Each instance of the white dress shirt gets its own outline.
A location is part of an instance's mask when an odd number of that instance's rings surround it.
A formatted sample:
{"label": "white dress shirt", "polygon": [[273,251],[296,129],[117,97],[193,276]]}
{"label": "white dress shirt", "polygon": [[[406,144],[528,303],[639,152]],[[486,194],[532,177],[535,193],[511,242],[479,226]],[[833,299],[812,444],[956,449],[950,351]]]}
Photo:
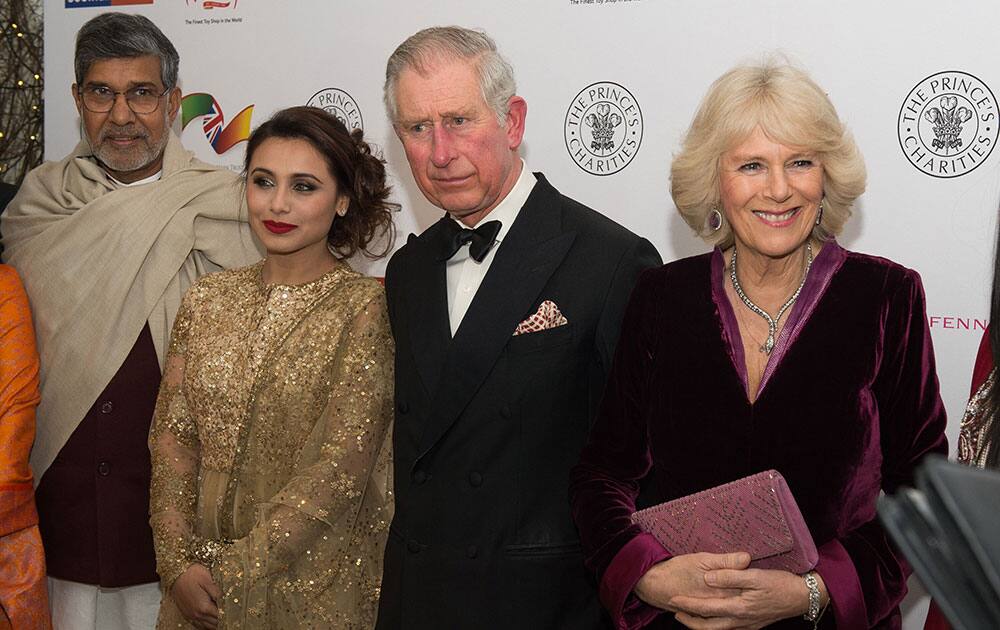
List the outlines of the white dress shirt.
{"label": "white dress shirt", "polygon": [[[496,244],[490,250],[482,262],[477,262],[471,257],[468,244],[462,246],[456,254],[446,263],[447,285],[450,327],[452,336],[456,333],[471,303],[507,233],[529,196],[537,181],[522,159],[520,175],[513,188],[501,202],[472,228],[488,221],[499,220],[502,224],[495,240]],[[464,228],[469,227],[453,218]]]}

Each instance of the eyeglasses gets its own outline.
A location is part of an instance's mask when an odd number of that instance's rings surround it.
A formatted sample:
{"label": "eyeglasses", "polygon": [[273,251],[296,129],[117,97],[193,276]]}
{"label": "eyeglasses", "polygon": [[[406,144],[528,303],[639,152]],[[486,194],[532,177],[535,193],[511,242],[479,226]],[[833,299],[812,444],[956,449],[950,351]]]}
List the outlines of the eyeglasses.
{"label": "eyeglasses", "polygon": [[149,114],[154,112],[158,107],[161,98],[168,93],[169,88],[158,94],[148,87],[138,87],[123,91],[115,91],[105,86],[88,86],[79,91],[84,107],[89,111],[95,113],[106,113],[112,110],[119,94],[124,95],[127,105],[134,114]]}

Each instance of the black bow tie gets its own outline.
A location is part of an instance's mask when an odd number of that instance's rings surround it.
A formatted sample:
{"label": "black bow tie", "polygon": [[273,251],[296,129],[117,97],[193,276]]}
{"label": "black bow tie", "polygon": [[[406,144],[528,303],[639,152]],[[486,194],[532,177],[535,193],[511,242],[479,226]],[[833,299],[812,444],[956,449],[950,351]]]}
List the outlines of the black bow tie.
{"label": "black bow tie", "polygon": [[477,262],[482,262],[496,242],[496,237],[503,224],[498,220],[489,221],[480,225],[475,229],[462,228],[457,222],[449,218],[445,218],[445,229],[446,237],[441,256],[441,260],[447,260],[453,257],[465,244],[469,244],[471,257]]}

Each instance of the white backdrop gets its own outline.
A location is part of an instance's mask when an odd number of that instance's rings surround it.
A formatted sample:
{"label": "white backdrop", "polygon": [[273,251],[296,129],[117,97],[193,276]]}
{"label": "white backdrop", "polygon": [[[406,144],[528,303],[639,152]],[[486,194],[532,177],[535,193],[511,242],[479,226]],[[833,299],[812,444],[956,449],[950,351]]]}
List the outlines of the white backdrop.
{"label": "white backdrop", "polygon": [[[227,125],[247,106],[253,127],[279,108],[310,102],[330,107],[351,125],[363,125],[369,140],[383,148],[402,210],[397,221],[401,245],[407,233],[428,227],[441,214],[422,199],[407,169],[403,153],[386,120],[381,103],[385,61],[398,42],[424,26],[453,23],[488,30],[517,70],[518,92],[528,100],[528,118],[524,155],[531,170],[543,170],[556,187],[652,240],[666,261],[706,250],[677,216],[668,192],[667,168],[683,133],[709,84],[732,65],[777,52],[806,68],[825,89],[853,131],[867,161],[870,183],[840,241],[847,248],[885,256],[919,271],[924,280],[953,452],[976,350],[988,312],[989,281],[998,203],[998,154],[991,154],[1000,122],[993,90],[1000,90],[1000,50],[995,31],[1000,18],[1000,4],[969,0],[888,2],[857,0],[740,3],[732,0],[442,0],[433,3],[398,0],[184,0],[45,0],[45,158],[61,159],[79,139],[79,124],[70,94],[74,34],[82,23],[105,9],[141,12],[155,21],[180,50],[182,92],[211,94]],[[181,133],[186,146],[208,161],[239,169],[244,143],[218,154],[208,142],[199,115]],[[592,129],[577,123],[590,112],[605,116],[615,148],[590,149]],[[924,606],[911,596],[907,610],[907,628],[919,628]],[[385,261],[361,266],[379,276]]]}

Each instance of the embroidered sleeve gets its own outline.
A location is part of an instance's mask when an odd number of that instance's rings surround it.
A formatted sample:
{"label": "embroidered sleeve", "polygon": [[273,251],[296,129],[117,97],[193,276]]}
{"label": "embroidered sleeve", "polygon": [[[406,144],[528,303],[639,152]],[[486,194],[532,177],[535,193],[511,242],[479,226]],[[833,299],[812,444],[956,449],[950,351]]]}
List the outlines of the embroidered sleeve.
{"label": "embroidered sleeve", "polygon": [[190,291],[183,301],[174,324],[165,364],[165,370],[157,400],[149,443],[152,461],[152,479],[150,501],[150,522],[153,530],[158,572],[166,591],[188,566],[195,562],[210,563],[210,557],[200,553],[203,541],[197,540],[192,532],[197,501],[197,481],[200,445],[196,426],[189,412],[184,390],[185,353],[192,324],[191,297]]}

